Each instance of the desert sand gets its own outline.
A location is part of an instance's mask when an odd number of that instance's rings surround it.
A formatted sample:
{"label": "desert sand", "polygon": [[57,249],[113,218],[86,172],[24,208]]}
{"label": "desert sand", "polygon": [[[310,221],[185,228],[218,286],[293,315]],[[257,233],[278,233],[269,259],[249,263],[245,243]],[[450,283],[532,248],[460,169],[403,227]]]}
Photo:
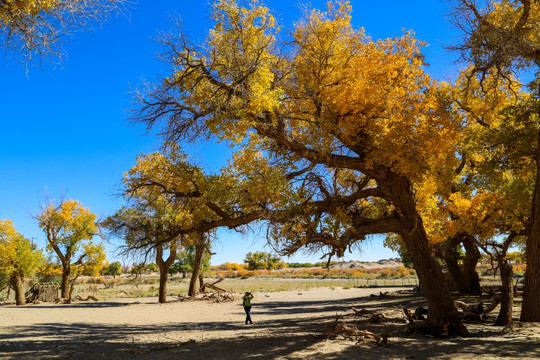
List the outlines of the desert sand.
{"label": "desert sand", "polygon": [[[176,297],[169,297],[167,304],[158,304],[156,298],[128,298],[94,302],[76,302],[72,304],[36,304],[19,307],[12,305],[0,305],[0,359],[284,359],[476,359],[540,359],[540,324],[524,324],[516,322],[501,335],[503,328],[491,325],[492,321],[467,323],[472,336],[468,338],[452,337],[438,339],[424,334],[408,333],[401,306],[414,307],[425,302],[409,289],[320,288],[311,290],[264,293],[255,293],[252,312],[254,325],[244,325],[245,316],[241,304],[241,294],[235,294],[234,302],[186,301],[175,301]],[[386,329],[394,333],[386,346],[377,346],[373,340],[353,341],[338,335],[328,338],[322,335],[337,317],[351,326],[380,333]],[[368,320],[373,313],[381,313],[384,319],[376,325]],[[392,292],[390,297],[370,296],[386,291]],[[351,308],[364,309],[365,315],[355,314]]]}

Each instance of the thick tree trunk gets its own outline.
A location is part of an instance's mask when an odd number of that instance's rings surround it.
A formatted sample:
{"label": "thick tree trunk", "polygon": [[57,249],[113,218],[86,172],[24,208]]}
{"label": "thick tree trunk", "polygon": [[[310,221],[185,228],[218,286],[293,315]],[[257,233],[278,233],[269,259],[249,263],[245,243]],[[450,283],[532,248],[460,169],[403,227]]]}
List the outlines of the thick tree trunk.
{"label": "thick tree trunk", "polygon": [[158,299],[159,303],[166,303],[167,291],[167,285],[168,275],[166,271],[163,271],[160,267],[159,291]]}
{"label": "thick tree trunk", "polygon": [[520,320],[524,322],[540,322],[540,230],[540,135],[537,135],[536,156],[536,177],[531,214],[530,219],[528,235],[526,246],[527,264],[525,275],[523,298]]}
{"label": "thick tree trunk", "polygon": [[202,234],[195,245],[195,257],[193,267],[193,271],[191,276],[189,288],[188,293],[189,296],[194,296],[197,292],[197,282],[199,277],[202,260],[204,252],[206,246],[205,239]]}
{"label": "thick tree trunk", "polygon": [[446,335],[452,333],[456,333],[463,336],[469,335],[454,305],[450,292],[445,284],[442,272],[428,241],[421,217],[417,211],[414,193],[411,183],[407,178],[402,177],[393,180],[388,189],[401,221],[404,226],[401,235],[412,258],[420,283],[428,302],[428,322],[431,332],[436,335]]}
{"label": "thick tree trunk", "polygon": [[19,274],[14,274],[11,278],[11,285],[15,291],[15,295],[16,305],[25,305],[26,303],[24,288],[24,277]]}
{"label": "thick tree trunk", "polygon": [[506,325],[512,321],[513,295],[513,270],[512,266],[508,260],[504,258],[499,264],[500,275],[502,283],[501,306],[498,317],[495,322],[495,325]]}
{"label": "thick tree trunk", "polygon": [[458,290],[462,293],[466,293],[466,286],[462,272],[459,266],[457,257],[455,251],[455,247],[459,245],[459,241],[457,238],[453,238],[441,245],[439,253],[439,256],[443,259],[447,266],[448,272],[454,281],[457,286],[457,290]]}
{"label": "thick tree trunk", "polygon": [[67,299],[69,297],[70,279],[71,272],[70,269],[70,264],[68,263],[67,265],[63,264],[62,278],[61,285],[61,298]]}
{"label": "thick tree trunk", "polygon": [[160,274],[159,289],[159,294],[158,299],[159,303],[166,303],[167,289],[168,271],[170,267],[174,262],[176,258],[176,245],[171,243],[169,256],[167,260],[163,260],[163,246],[161,245],[156,248],[156,263],[159,269]]}
{"label": "thick tree trunk", "polygon": [[470,294],[480,294],[481,290],[480,279],[476,269],[478,262],[481,256],[480,252],[474,241],[474,238],[470,235],[464,235],[461,239],[465,249],[465,257],[463,261],[463,280],[465,288],[465,293]]}

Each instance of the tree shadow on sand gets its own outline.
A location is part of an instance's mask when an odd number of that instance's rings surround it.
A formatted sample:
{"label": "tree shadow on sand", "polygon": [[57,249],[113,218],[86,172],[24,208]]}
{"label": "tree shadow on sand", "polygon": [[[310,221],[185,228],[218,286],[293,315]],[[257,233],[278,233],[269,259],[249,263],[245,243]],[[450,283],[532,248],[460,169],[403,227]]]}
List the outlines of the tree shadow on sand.
{"label": "tree shadow on sand", "polygon": [[[0,334],[0,358],[27,359],[73,358],[80,359],[122,359],[126,358],[141,359],[168,359],[172,356],[182,359],[203,358],[209,359],[266,358],[280,357],[300,350],[313,343],[314,338],[306,333],[317,329],[314,323],[308,324],[302,319],[265,322],[251,327],[230,323],[213,323],[209,322],[199,323],[180,323],[163,326],[124,326],[80,323],[60,324],[42,324],[31,327],[16,327],[12,329],[12,334]],[[222,338],[205,338],[205,332],[220,331]],[[159,339],[158,341],[146,342],[139,340],[144,338]]]}
{"label": "tree shadow on sand", "polygon": [[[471,338],[464,339],[459,337],[436,339],[423,335],[400,333],[398,338],[390,338],[387,347],[377,346],[372,342],[361,343],[342,339],[328,340],[321,336],[339,313],[353,325],[363,330],[369,326],[369,316],[359,317],[350,310],[353,305],[373,312],[391,308],[397,312],[403,304],[410,307],[423,303],[423,299],[413,294],[401,294],[397,296],[360,297],[334,301],[281,301],[261,302],[254,310],[255,326],[246,326],[242,324],[241,306],[238,311],[239,322],[226,321],[206,322],[179,322],[162,325],[114,325],[79,322],[69,323],[51,323],[32,326],[19,326],[6,329],[0,333],[0,358],[17,359],[150,359],[154,360],[167,359],[302,359],[310,358],[323,360],[408,358],[413,359],[448,359],[458,353],[470,358],[478,357],[485,358],[491,354],[499,358],[540,358],[540,348],[537,341],[522,334],[508,338],[498,335],[499,328],[484,328]],[[396,320],[377,325],[405,329],[405,325]],[[256,314],[272,315],[270,320],[257,322]],[[88,307],[95,308],[95,303],[86,303]],[[299,315],[295,319],[289,315]]]}

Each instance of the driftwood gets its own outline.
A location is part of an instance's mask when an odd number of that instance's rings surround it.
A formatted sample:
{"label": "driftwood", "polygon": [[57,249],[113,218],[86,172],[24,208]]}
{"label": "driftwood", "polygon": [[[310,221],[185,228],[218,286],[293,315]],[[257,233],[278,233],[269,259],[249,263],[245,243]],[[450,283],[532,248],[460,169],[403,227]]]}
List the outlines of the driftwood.
{"label": "driftwood", "polygon": [[404,307],[402,309],[409,323],[413,323],[417,320],[425,320],[424,314],[425,315],[427,315],[428,311],[428,310],[421,306],[417,307],[413,315],[411,312],[408,308]]}
{"label": "driftwood", "polygon": [[223,278],[221,278],[216,281],[212,283],[205,283],[201,286],[200,291],[204,293],[206,290],[206,288],[209,288],[215,291],[220,292],[228,292],[224,289],[220,288],[216,286],[214,286],[225,279]]}
{"label": "driftwood", "polygon": [[372,314],[368,321],[371,323],[379,323],[387,319],[385,317],[383,314],[379,313],[374,313],[376,314]]}
{"label": "driftwood", "polygon": [[414,324],[414,320],[415,320],[413,316],[409,310],[405,307],[403,307],[403,311],[409,323],[410,324]]}
{"label": "driftwood", "polygon": [[354,307],[352,307],[352,309],[355,313],[357,315],[371,314],[372,312],[372,311],[364,309],[365,308],[359,309],[358,309]]}
{"label": "driftwood", "polygon": [[463,314],[462,315],[463,320],[482,320],[482,316],[486,313],[482,302],[478,303],[479,304],[471,305],[467,304],[462,301],[454,301],[454,305],[457,309],[462,310]]}
{"label": "driftwood", "polygon": [[345,324],[335,324],[327,331],[322,335],[328,339],[331,335],[341,335],[345,338],[351,340],[363,341],[366,338],[375,340],[377,345],[386,346],[390,335],[386,330],[380,334],[376,334],[372,332],[365,330],[360,330],[354,327],[351,327]]}
{"label": "driftwood", "polygon": [[[424,333],[430,333],[430,330],[428,322],[424,320],[423,314],[428,311],[421,306],[416,309],[414,315],[408,308],[404,307],[402,309],[408,322],[408,332],[411,333],[419,332]],[[420,318],[416,317],[420,315]]]}
{"label": "driftwood", "polygon": [[[483,302],[476,304],[468,304],[462,301],[454,301],[454,305],[456,309],[461,310],[461,316],[463,320],[474,320],[483,321],[484,316],[494,310],[501,301],[501,297],[498,295],[493,296],[491,304],[485,308]],[[411,330],[422,330],[426,327],[424,314],[425,316],[429,311],[420,305],[413,314],[410,310],[405,307],[402,309],[410,326]]]}
{"label": "driftwood", "polygon": [[91,295],[90,295],[85,298],[83,298],[79,295],[77,295],[76,298],[76,300],[81,301],[89,301],[87,300],[100,301],[97,298]]}
{"label": "driftwood", "polygon": [[224,302],[234,301],[234,297],[233,293],[217,291],[219,292],[205,293],[199,293],[193,296],[186,295],[184,294],[178,295],[179,301],[210,301],[219,303]]}
{"label": "driftwood", "polygon": [[492,297],[492,302],[489,306],[484,309],[484,313],[487,314],[494,310],[500,303],[501,301],[501,297],[500,295],[496,295]]}

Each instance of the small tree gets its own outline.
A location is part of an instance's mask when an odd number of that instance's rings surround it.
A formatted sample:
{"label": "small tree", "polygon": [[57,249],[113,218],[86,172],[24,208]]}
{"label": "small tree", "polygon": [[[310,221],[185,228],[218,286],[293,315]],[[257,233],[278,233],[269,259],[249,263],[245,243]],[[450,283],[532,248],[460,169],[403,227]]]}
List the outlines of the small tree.
{"label": "small tree", "polygon": [[[175,228],[176,213],[169,207],[163,204],[153,203],[153,208],[149,203],[147,194],[141,194],[131,199],[135,207],[129,208],[123,208],[108,218],[104,223],[112,235],[124,238],[125,244],[125,253],[144,255],[145,261],[131,270],[138,277],[142,271],[159,272],[160,276],[159,295],[159,303],[165,303],[167,291],[167,276],[176,256],[178,236],[172,233]],[[146,264],[147,257],[155,251],[156,263]],[[141,243],[164,241],[152,246],[141,245]],[[164,252],[169,249],[169,255],[164,259]]]}
{"label": "small tree", "polygon": [[105,275],[116,277],[117,275],[121,275],[122,273],[122,266],[120,262],[116,261],[117,262],[110,263],[106,268],[104,272]]}
{"label": "small tree", "polygon": [[86,250],[96,249],[91,246],[86,247],[82,244],[90,245],[92,239],[97,232],[96,215],[90,212],[88,208],[84,208],[78,201],[72,200],[65,201],[61,200],[59,205],[55,205],[53,201],[49,201],[41,208],[41,212],[35,216],[38,222],[39,227],[45,232],[48,244],[47,249],[57,255],[62,266],[61,296],[67,299],[70,291],[69,284],[71,283],[72,267],[80,266],[84,264],[89,254]]}
{"label": "small tree", "polygon": [[44,260],[42,252],[34,247],[31,242],[15,230],[10,220],[0,221],[0,270],[9,281],[10,285],[15,290],[17,306],[26,304],[24,293],[24,280],[35,273]]}
{"label": "small tree", "polygon": [[264,269],[273,270],[276,266],[281,260],[279,256],[270,253],[264,252],[254,252],[256,253],[248,252],[244,261],[248,266],[248,270],[260,270]]}

